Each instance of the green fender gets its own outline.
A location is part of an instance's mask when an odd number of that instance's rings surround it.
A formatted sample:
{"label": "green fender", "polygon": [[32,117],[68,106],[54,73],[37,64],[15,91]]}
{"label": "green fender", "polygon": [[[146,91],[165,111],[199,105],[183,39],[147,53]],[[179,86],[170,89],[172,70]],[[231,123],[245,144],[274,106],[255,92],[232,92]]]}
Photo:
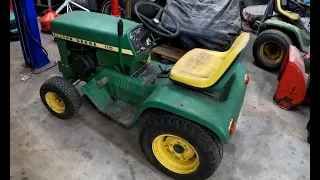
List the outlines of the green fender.
{"label": "green fender", "polygon": [[245,97],[246,86],[244,82],[246,71],[243,65],[240,62],[236,67],[234,75],[235,76],[227,99],[221,102],[216,101],[211,97],[196,91],[188,89],[182,86],[178,86],[171,81],[167,81],[160,86],[156,88],[154,92],[148,97],[139,109],[133,124],[139,118],[140,114],[149,108],[155,108],[167,111],[193,121],[207,128],[216,134],[223,143],[227,143],[230,139],[229,132],[229,126],[232,118],[233,119],[237,120],[243,103],[244,95]]}
{"label": "green fender", "polygon": [[[304,29],[302,29],[297,26],[290,23],[288,23],[284,21],[279,17],[276,16],[269,19],[262,23],[262,25],[264,28],[265,29],[269,29],[274,28],[276,29],[289,31],[295,34],[295,36],[294,38],[297,40],[299,47],[300,50],[306,53],[308,52],[308,48],[310,44],[310,35],[308,31]],[[292,37],[288,36],[293,40],[293,37]]]}
{"label": "green fender", "polygon": [[167,111],[193,121],[206,127],[215,133],[219,137],[221,141],[227,141],[227,136],[226,131],[222,129],[223,125],[219,125],[224,122],[216,121],[210,122],[209,116],[206,118],[200,114],[212,114],[207,112],[206,107],[200,100],[194,97],[186,95],[184,92],[180,93],[172,87],[163,86],[165,87],[158,88],[145,102],[139,113],[140,114],[145,110],[149,108],[155,108]]}

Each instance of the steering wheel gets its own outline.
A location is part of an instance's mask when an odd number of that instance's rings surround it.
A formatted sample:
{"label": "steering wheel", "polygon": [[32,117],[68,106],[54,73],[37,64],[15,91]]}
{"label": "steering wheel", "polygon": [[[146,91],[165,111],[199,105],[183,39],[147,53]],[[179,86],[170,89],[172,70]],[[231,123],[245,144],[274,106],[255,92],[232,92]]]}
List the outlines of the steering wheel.
{"label": "steering wheel", "polygon": [[[146,1],[138,1],[135,5],[134,9],[135,13],[140,21],[151,30],[151,31],[160,36],[168,38],[172,38],[177,37],[180,31],[180,26],[176,19],[175,18],[169,11],[165,9],[161,6],[152,2]],[[152,19],[149,18],[142,14],[138,11],[139,7],[144,5],[148,5],[151,6],[157,10],[158,10],[156,16]],[[170,30],[162,26],[160,20],[162,13],[164,13],[169,16],[175,26],[175,32],[173,32]]]}
{"label": "steering wheel", "polygon": [[301,17],[301,14],[304,14],[305,10],[306,9],[302,7],[299,3],[294,0],[290,0],[289,2],[297,6],[293,9],[294,11],[295,12],[299,14]]}

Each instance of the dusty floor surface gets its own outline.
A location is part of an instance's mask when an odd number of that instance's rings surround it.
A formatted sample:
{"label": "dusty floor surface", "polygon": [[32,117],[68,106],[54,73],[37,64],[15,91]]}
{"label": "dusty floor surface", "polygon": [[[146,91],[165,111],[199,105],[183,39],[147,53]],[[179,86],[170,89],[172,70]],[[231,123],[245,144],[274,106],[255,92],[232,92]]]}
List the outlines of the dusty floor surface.
{"label": "dusty floor surface", "polygon": [[[85,99],[78,114],[72,120],[61,120],[51,115],[41,102],[39,95],[39,89],[42,83],[51,76],[60,75],[57,66],[39,75],[32,74],[29,69],[22,67],[23,59],[20,42],[10,42],[10,58],[11,68],[10,85],[11,89],[10,100],[11,104],[10,113],[10,169],[11,179],[20,180],[118,180],[140,180],[145,179],[152,180],[169,179],[150,165],[141,152],[138,143],[138,133],[136,127],[129,130],[121,127],[101,114]],[[277,86],[277,80],[276,75],[262,70],[252,64],[253,60],[251,49],[254,37],[252,37],[245,57],[243,61],[250,75],[250,80],[236,132],[230,143],[224,146],[224,155],[221,165],[210,179],[229,180],[301,180],[310,179],[310,150],[309,145],[306,141],[307,134],[306,125],[309,118],[309,107],[300,107],[295,111],[287,111],[279,108],[271,101]],[[50,35],[41,34],[44,47],[48,50],[50,60],[55,61],[60,59],[57,47]],[[19,79],[21,74],[31,75],[30,79],[24,82]]]}

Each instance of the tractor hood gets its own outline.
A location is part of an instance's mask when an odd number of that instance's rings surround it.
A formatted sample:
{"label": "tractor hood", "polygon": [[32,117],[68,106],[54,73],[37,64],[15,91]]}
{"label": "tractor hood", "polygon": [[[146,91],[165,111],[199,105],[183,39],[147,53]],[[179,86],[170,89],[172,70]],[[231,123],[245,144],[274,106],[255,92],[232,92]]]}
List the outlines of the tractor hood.
{"label": "tractor hood", "polygon": [[[117,46],[118,42],[118,38],[117,23],[121,18],[99,13],[82,11],[74,11],[67,13],[60,16],[51,21],[51,30],[54,35],[62,35],[68,38],[75,38],[81,40],[89,41],[92,43],[99,43],[105,45],[113,46]],[[123,33],[122,40],[128,39],[128,32],[140,26],[138,23],[124,19],[122,19],[123,23]],[[122,45],[126,48],[130,49],[129,43],[125,43]]]}

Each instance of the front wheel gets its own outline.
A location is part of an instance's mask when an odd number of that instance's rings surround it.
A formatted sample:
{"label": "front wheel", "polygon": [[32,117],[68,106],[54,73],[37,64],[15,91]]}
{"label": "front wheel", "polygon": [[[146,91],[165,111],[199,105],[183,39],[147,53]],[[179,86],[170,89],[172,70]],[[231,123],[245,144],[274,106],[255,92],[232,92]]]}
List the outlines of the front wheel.
{"label": "front wheel", "polygon": [[40,96],[43,103],[50,112],[57,117],[63,119],[68,119],[72,117],[80,108],[81,104],[81,97],[79,93],[75,87],[67,80],[65,78],[56,76],[49,79],[41,86],[40,91]]}
{"label": "front wheel", "polygon": [[140,145],[142,150],[150,163],[163,173],[174,179],[195,180],[193,179],[202,180],[209,178],[216,170],[220,164],[223,154],[223,147],[221,142],[215,135],[199,125],[191,121],[167,112],[159,112],[150,117],[141,131],[140,140]]}
{"label": "front wheel", "polygon": [[255,41],[253,45],[253,54],[256,64],[260,67],[266,70],[276,70],[280,68],[285,57],[287,52],[287,50],[292,43],[290,37],[281,31],[274,29],[264,30],[261,34],[259,34]]}

